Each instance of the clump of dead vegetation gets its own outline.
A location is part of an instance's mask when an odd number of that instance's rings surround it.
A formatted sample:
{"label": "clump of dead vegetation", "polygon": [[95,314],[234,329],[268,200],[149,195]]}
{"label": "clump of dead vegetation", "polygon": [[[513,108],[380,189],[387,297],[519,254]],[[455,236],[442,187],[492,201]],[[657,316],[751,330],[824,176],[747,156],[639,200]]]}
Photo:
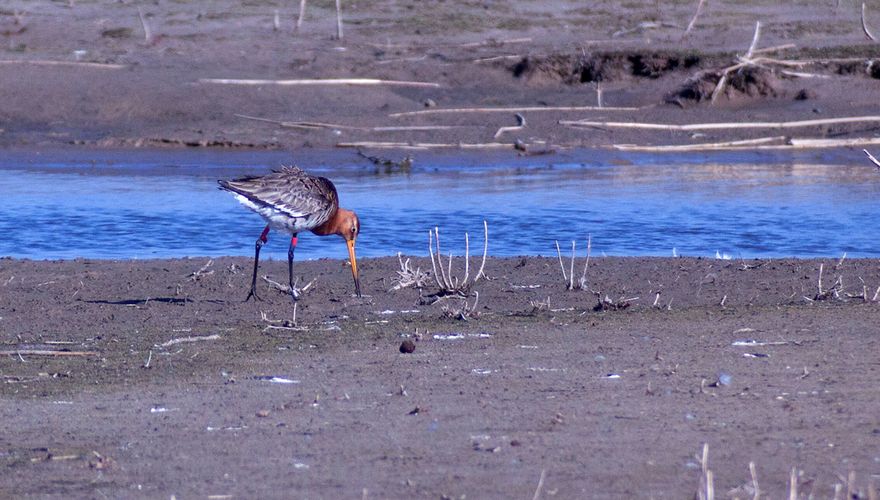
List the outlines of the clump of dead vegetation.
{"label": "clump of dead vegetation", "polygon": [[[834,499],[875,499],[880,498],[872,479],[864,489],[856,485],[856,474],[853,470],[845,477],[838,475],[839,482],[833,485]],[[704,442],[701,455],[694,456],[701,468],[701,472],[698,488],[693,497],[697,500],[712,500],[716,499],[715,480],[715,473],[709,468],[708,461],[709,444]],[[759,485],[756,462],[749,462],[750,480],[718,496],[728,498],[751,498],[756,500],[760,498],[767,498],[766,494]],[[811,491],[804,497],[813,498],[817,486],[813,479],[803,480],[804,471],[798,470],[797,467],[792,467],[788,479],[788,499],[798,499],[803,497],[799,490],[804,484],[811,485]]]}
{"label": "clump of dead vegetation", "polygon": [[[457,299],[459,305],[453,306],[445,303],[442,309],[444,317],[467,320],[478,315],[476,311],[479,303],[479,293],[471,288],[482,278],[488,279],[484,273],[484,269],[488,250],[488,224],[484,220],[484,245],[482,258],[479,268],[476,273],[472,275],[470,270],[469,235],[465,233],[464,275],[460,278],[453,273],[453,254],[449,253],[448,260],[444,263],[440,241],[439,228],[435,227],[433,231],[429,231],[429,253],[431,258],[433,275],[438,288],[437,292],[426,298],[430,304],[449,299]],[[472,295],[474,299],[473,305],[468,301]]]}
{"label": "clump of dead vegetation", "polygon": [[400,252],[398,252],[398,257],[400,269],[396,271],[397,277],[394,284],[388,291],[395,291],[411,287],[421,289],[428,284],[429,278],[428,274],[420,269],[420,267],[413,269],[409,257],[404,261]]}
{"label": "clump of dead vegetation", "polygon": [[566,272],[558,240],[555,243],[561,271],[564,279],[567,283],[567,290],[573,290],[577,289],[584,290],[588,290],[587,273],[589,265],[591,250],[591,236],[588,236],[586,257],[583,272],[576,285],[574,278],[574,272],[576,256],[576,241],[572,239],[571,246],[571,258],[568,272]]}
{"label": "clump of dead vegetation", "polygon": [[[804,296],[803,298],[809,302],[835,300],[860,299],[864,302],[877,302],[880,297],[880,287],[879,285],[872,295],[870,293],[867,284],[861,277],[858,278],[861,284],[861,293],[849,293],[845,291],[842,274],[838,275],[830,287],[826,288],[823,283],[824,264],[820,264],[817,281],[817,291],[812,297]],[[839,270],[846,258],[846,252],[834,267]]]}

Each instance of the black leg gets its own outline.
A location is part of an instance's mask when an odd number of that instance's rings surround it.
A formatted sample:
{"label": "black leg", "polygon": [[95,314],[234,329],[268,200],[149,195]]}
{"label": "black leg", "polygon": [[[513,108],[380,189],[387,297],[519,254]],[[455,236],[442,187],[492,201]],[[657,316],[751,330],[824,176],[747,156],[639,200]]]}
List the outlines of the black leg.
{"label": "black leg", "polygon": [[294,287],[293,270],[294,251],[298,241],[297,234],[293,234],[291,239],[290,246],[288,252],[288,259],[289,281],[290,292],[292,300],[295,301],[297,300],[297,293]]}
{"label": "black leg", "polygon": [[257,301],[261,300],[256,292],[256,284],[259,261],[259,256],[262,245],[267,242],[267,236],[270,228],[267,224],[260,237],[255,241],[255,254],[254,265],[251,288],[245,300],[246,303],[252,296]]}

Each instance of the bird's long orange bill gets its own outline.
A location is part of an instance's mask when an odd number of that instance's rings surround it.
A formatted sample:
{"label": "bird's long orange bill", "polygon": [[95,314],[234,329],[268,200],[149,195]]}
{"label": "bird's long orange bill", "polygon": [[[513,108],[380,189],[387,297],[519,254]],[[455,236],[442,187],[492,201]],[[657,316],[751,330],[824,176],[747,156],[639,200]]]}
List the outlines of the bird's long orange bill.
{"label": "bird's long orange bill", "polygon": [[347,240],[346,242],[348,249],[351,264],[351,268],[355,286],[356,295],[361,298],[361,292],[355,252],[355,240]]}

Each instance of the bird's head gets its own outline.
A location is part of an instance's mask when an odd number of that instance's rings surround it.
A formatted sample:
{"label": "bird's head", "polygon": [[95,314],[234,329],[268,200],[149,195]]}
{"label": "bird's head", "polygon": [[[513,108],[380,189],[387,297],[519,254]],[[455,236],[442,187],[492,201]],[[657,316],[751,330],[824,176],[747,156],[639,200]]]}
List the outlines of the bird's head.
{"label": "bird's head", "polygon": [[348,248],[355,287],[356,295],[361,298],[361,292],[355,250],[355,243],[360,230],[360,222],[355,212],[339,207],[333,219],[333,234],[337,234],[345,240]]}

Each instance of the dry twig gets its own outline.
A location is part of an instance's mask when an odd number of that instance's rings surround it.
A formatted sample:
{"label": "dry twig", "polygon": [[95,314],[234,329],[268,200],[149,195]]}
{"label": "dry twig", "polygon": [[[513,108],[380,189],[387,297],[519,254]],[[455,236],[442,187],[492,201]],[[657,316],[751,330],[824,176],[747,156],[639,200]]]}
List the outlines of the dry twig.
{"label": "dry twig", "polygon": [[400,268],[397,272],[398,276],[394,285],[389,291],[394,291],[413,286],[420,289],[427,284],[428,279],[428,275],[419,268],[413,270],[410,264],[410,259],[403,260],[400,252],[398,252],[398,257]]}
{"label": "dry twig", "polygon": [[500,127],[492,138],[498,139],[503,133],[521,130],[526,127],[526,121],[524,117],[520,113],[516,113],[515,115],[518,125],[516,126],[508,126]]}
{"label": "dry twig", "polygon": [[269,85],[288,86],[295,86],[314,85],[325,86],[348,85],[374,86],[379,85],[398,86],[417,87],[429,87],[434,88],[441,87],[439,83],[410,81],[388,80],[365,78],[309,79],[287,79],[281,80],[259,79],[233,79],[203,78],[198,80],[199,83],[219,84],[249,86]]}
{"label": "dry twig", "polygon": [[861,8],[861,26],[864,33],[869,40],[876,41],[876,37],[870,32],[867,26],[865,18],[866,5],[863,1]]}
{"label": "dry twig", "polygon": [[152,43],[152,36],[151,31],[142,8],[138,5],[138,10],[139,18],[143,28],[144,33],[145,41],[148,44]]}
{"label": "dry twig", "polygon": [[215,340],[220,339],[220,334],[211,334],[213,335],[201,336],[194,336],[178,338],[172,339],[161,344],[156,344],[155,347],[160,347],[165,348],[182,343],[190,343],[202,341]]}
{"label": "dry twig", "polygon": [[392,113],[387,116],[394,118],[410,116],[433,114],[452,114],[475,113],[497,113],[502,112],[507,113],[512,112],[517,113],[551,111],[557,112],[561,111],[565,112],[584,111],[636,111],[640,108],[634,107],[613,107],[591,106],[509,106],[507,107],[487,107],[465,108],[435,108],[416,111]]}
{"label": "dry twig", "polygon": [[4,350],[0,351],[0,355],[16,355],[20,357],[23,355],[43,356],[54,357],[73,357],[96,356],[100,353],[93,351],[65,351],[43,350],[36,350],[16,349],[14,350]]}
{"label": "dry twig", "polygon": [[362,141],[358,142],[344,142],[335,144],[337,147],[346,148],[364,148],[387,149],[400,149],[423,150],[441,148],[480,149],[516,149],[515,144],[498,142],[486,143],[432,143],[410,142],[383,142]]}
{"label": "dry twig", "polygon": [[695,13],[684,32],[685,37],[692,30],[695,25],[697,20],[701,13],[705,2],[705,0],[699,0]]}
{"label": "dry twig", "polygon": [[867,115],[865,116],[858,116],[778,122],[727,122],[680,124],[600,121],[578,120],[572,121],[560,120],[558,124],[575,127],[589,127],[660,130],[667,131],[694,131],[717,130],[746,129],[785,129],[855,123],[880,122],[880,115]]}
{"label": "dry twig", "polygon": [[863,151],[867,156],[872,163],[879,169],[880,169],[880,161],[879,161],[870,153],[865,149],[863,149]]}
{"label": "dry twig", "polygon": [[200,269],[191,273],[187,278],[191,281],[195,281],[199,280],[204,276],[212,275],[214,272],[214,270],[207,271],[213,264],[213,259],[209,259]]}

